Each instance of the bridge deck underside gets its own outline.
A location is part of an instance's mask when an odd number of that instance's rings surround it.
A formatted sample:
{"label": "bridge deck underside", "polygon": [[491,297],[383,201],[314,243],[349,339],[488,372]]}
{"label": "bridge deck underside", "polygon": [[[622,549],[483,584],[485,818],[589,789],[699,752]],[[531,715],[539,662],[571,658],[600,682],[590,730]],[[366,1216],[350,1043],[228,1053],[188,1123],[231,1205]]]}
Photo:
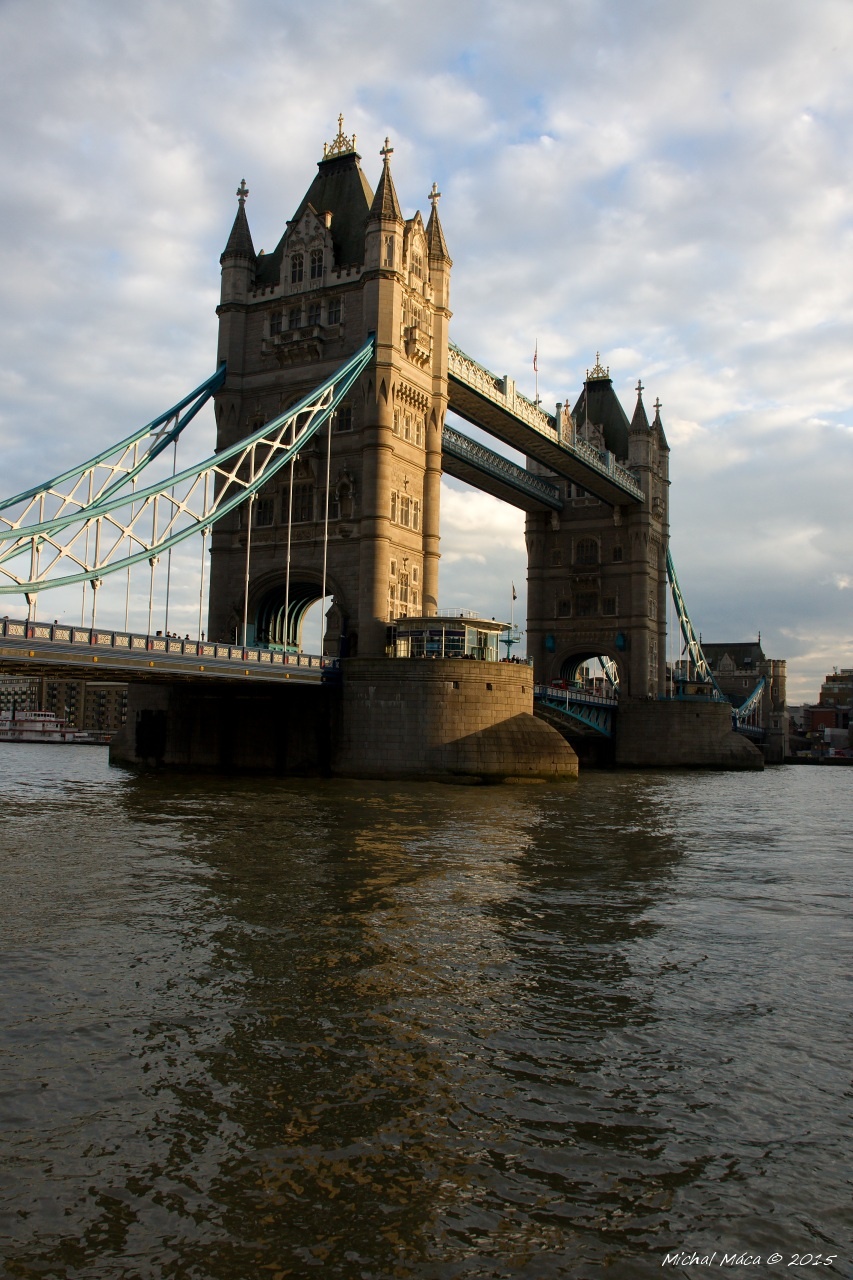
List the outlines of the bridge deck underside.
{"label": "bridge deck underside", "polygon": [[[443,436],[442,457],[442,468],[445,473],[495,497],[530,513],[562,509],[564,504],[557,487],[517,466],[490,450],[445,427]],[[470,450],[463,445],[472,445]]]}
{"label": "bridge deck underside", "polygon": [[636,494],[628,491],[616,478],[612,478],[561,444],[556,438],[552,441],[542,432],[535,430],[498,404],[450,374],[448,378],[448,406],[454,413],[557,474],[572,481],[596,497],[614,506],[638,502]]}

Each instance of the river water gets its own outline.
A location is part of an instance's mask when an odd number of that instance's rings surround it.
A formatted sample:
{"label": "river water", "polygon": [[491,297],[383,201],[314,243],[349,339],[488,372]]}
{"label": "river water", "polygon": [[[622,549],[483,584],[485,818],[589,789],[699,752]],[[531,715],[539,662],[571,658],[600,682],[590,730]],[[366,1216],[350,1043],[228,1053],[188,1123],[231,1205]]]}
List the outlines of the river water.
{"label": "river water", "polygon": [[566,787],[473,788],[372,783],[136,776],[109,768],[103,748],[0,746],[0,1241],[7,1276],[123,1280],[248,1280],[319,1275],[357,1280],[688,1275],[850,1275],[853,1021],[850,991],[853,771],[783,767],[760,774],[590,773]]}

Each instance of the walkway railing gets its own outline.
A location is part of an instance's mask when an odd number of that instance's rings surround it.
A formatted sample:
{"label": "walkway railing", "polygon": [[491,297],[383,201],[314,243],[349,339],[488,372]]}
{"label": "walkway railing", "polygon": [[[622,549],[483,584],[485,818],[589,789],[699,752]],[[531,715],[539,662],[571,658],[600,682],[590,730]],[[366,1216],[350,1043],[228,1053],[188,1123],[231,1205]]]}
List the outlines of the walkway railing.
{"label": "walkway railing", "polygon": [[95,648],[140,654],[144,652],[167,655],[224,660],[238,664],[256,663],[260,666],[322,670],[337,664],[337,660],[303,653],[290,653],[261,646],[243,646],[173,636],[149,635],[55,623],[46,623],[4,618],[0,623],[0,637],[20,642],[28,640],[62,646],[65,651],[79,645],[81,654],[88,649]]}
{"label": "walkway railing", "polygon": [[486,474],[494,476],[520,493],[534,498],[555,510],[561,510],[564,504],[558,486],[514,463],[501,455],[451,427],[445,425],[442,434],[442,447],[444,452]]}
{"label": "walkway railing", "polygon": [[644,502],[644,496],[636,477],[626,468],[619,464],[610,452],[597,450],[587,442],[575,436],[571,439],[564,438],[555,418],[518,392],[512,380],[500,378],[479,364],[451,342],[448,347],[448,375],[480,395],[546,438],[551,443],[580,459],[585,465],[618,484],[620,488],[637,501]]}

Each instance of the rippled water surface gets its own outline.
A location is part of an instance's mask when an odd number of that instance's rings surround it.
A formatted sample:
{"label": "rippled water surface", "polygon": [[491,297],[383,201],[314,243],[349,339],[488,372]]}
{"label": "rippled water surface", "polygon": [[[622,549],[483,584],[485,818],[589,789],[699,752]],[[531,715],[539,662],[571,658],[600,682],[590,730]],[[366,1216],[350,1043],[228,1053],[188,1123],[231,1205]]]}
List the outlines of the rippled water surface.
{"label": "rippled water surface", "polygon": [[[231,1280],[285,1277],[641,1277],[657,1275],[850,1275],[853,1021],[850,996],[853,770],[791,767],[756,775],[590,774],[562,790],[133,776],[109,768],[102,749],[0,746],[0,1240],[9,1277]],[[719,1255],[712,1269],[663,1262],[673,1250]],[[827,1267],[789,1268],[791,1256],[838,1255]],[[732,1252],[762,1257],[761,1267],[718,1262]]]}

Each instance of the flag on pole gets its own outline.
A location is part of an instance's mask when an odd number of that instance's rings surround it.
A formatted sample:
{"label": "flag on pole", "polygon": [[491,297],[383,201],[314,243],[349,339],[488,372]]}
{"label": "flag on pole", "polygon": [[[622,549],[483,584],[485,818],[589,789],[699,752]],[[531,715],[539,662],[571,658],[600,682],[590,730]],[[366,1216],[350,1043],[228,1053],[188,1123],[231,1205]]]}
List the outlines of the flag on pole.
{"label": "flag on pole", "polygon": [[512,600],[515,601],[517,600],[517,593],[513,582],[512,585]]}
{"label": "flag on pole", "polygon": [[533,362],[533,367],[535,372],[538,372],[538,338],[535,347]]}

